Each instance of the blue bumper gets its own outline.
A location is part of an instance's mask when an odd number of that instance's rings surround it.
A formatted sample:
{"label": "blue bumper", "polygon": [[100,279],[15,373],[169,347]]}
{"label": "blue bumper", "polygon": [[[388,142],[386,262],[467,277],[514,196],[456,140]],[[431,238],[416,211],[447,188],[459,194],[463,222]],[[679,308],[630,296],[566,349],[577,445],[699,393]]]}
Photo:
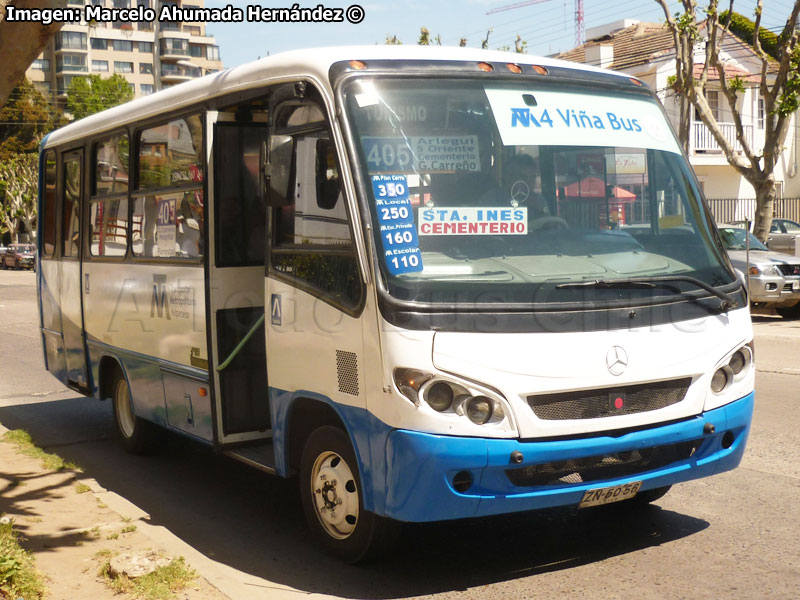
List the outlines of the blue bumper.
{"label": "blue bumper", "polygon": [[[397,520],[411,522],[436,521],[499,514],[558,506],[577,505],[586,490],[622,484],[632,481],[643,481],[641,491],[712,475],[735,468],[741,461],[749,432],[754,402],[754,392],[742,399],[687,420],[644,430],[634,431],[618,437],[602,436],[563,441],[531,441],[451,437],[396,429],[388,435],[386,447],[386,492],[384,514]],[[604,456],[652,449],[694,446],[691,442],[698,442],[691,455],[635,473],[583,483],[550,483],[543,485],[517,485],[526,478],[514,476],[531,472],[530,466]],[[456,491],[452,482],[458,473],[463,480],[466,472],[472,480],[471,486],[463,492]],[[513,464],[511,454],[517,450],[523,457],[521,464]],[[705,433],[704,428],[707,423],[714,425],[714,433]]]}

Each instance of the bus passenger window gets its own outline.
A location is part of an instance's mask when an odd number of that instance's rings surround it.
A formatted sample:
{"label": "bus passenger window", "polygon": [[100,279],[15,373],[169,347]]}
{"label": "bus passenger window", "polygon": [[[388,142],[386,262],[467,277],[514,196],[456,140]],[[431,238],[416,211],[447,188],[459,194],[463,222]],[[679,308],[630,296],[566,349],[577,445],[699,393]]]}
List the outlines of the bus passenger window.
{"label": "bus passenger window", "polygon": [[135,167],[137,186],[134,196],[132,220],[132,248],[135,256],[145,258],[197,259],[204,255],[204,198],[203,191],[204,173],[202,121],[200,115],[192,115],[144,130],[139,133]]}
{"label": "bus passenger window", "polygon": [[92,187],[93,195],[89,207],[89,248],[91,256],[122,257],[127,254],[128,226],[128,200],[127,195],[129,184],[128,170],[129,156],[129,137],[124,134],[103,141],[95,145],[93,153]]}

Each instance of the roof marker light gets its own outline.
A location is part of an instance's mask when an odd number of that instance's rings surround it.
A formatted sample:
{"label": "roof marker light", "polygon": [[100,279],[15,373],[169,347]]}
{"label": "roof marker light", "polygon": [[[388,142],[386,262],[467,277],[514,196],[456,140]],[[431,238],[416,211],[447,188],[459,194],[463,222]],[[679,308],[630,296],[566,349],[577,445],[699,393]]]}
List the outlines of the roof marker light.
{"label": "roof marker light", "polygon": [[352,60],[349,62],[349,66],[354,69],[359,70],[364,70],[368,67],[367,66],[364,62],[357,60]]}
{"label": "roof marker light", "polygon": [[542,75],[548,75],[550,71],[546,68],[542,66],[538,65],[532,65],[532,68],[537,74]]}
{"label": "roof marker light", "polygon": [[635,78],[631,77],[632,78],[629,78],[632,83],[638,86],[643,86],[643,83],[639,80]]}
{"label": "roof marker light", "polygon": [[507,63],[506,66],[509,71],[513,73],[522,73],[522,68],[517,64],[511,63]]}
{"label": "roof marker light", "polygon": [[494,69],[492,65],[488,63],[484,62],[480,62],[476,64],[480,70],[486,72],[492,72]]}

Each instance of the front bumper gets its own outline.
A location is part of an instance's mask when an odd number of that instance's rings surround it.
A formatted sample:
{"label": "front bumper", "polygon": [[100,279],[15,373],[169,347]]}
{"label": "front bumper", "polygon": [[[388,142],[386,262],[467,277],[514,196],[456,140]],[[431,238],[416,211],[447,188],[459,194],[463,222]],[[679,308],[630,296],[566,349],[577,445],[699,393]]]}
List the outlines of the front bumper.
{"label": "front bumper", "polygon": [[751,276],[750,281],[750,301],[754,303],[785,304],[792,304],[797,301],[800,301],[800,284],[797,277],[767,276]]}
{"label": "front bumper", "polygon": [[[492,515],[558,506],[577,505],[586,490],[617,485],[642,480],[641,491],[708,476],[735,468],[741,461],[749,431],[754,402],[754,392],[737,401],[686,420],[628,433],[615,437],[601,435],[573,440],[531,441],[453,437],[395,429],[388,437],[386,449],[386,492],[385,515],[401,521],[424,522]],[[633,452],[648,452],[652,449],[682,447],[693,442],[699,443],[690,456],[641,471],[587,482],[538,485],[515,485],[512,480],[520,482],[522,470],[538,465],[610,455],[621,456]],[[454,478],[463,481],[466,472],[472,478],[473,484],[461,493],[454,488]],[[513,452],[522,453],[523,461],[515,465],[510,457]],[[714,433],[705,433],[704,428],[708,422],[714,426]]]}

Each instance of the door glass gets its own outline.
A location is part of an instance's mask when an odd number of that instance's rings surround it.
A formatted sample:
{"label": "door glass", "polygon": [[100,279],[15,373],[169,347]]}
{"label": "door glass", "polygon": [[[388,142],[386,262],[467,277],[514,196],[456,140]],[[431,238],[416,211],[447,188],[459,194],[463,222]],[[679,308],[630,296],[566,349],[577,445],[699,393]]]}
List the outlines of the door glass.
{"label": "door glass", "polygon": [[216,234],[216,267],[227,267],[257,265],[264,265],[266,217],[265,200],[260,189],[260,165],[262,145],[266,140],[267,129],[262,125],[218,124],[214,135]]}
{"label": "door glass", "polygon": [[72,156],[64,160],[64,177],[62,221],[62,253],[64,257],[77,257],[79,253],[81,181],[81,161],[79,156]]}

